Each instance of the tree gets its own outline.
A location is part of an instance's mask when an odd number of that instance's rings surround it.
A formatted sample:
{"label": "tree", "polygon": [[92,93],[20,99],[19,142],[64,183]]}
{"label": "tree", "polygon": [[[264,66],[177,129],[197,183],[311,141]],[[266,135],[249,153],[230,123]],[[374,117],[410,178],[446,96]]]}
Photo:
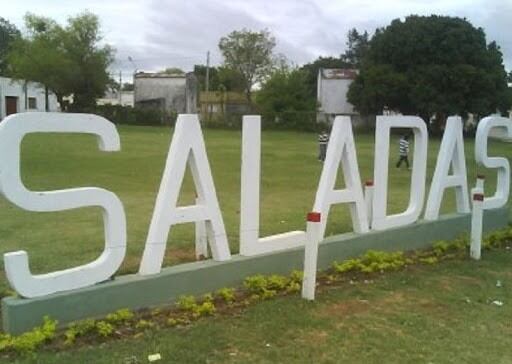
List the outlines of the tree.
{"label": "tree", "polygon": [[501,51],[494,41],[487,45],[484,30],[475,28],[465,19],[435,15],[426,17],[422,16],[409,16],[403,21],[397,19],[384,29],[378,29],[371,40],[358,76],[349,88],[348,99],[362,114],[381,113],[384,107],[406,114],[420,115],[427,123],[433,115],[441,125],[449,114],[465,115],[469,113],[481,115],[507,110],[512,103],[507,86]]}
{"label": "tree", "polygon": [[303,65],[300,69],[305,72],[305,81],[310,97],[316,97],[317,89],[317,83],[318,73],[320,68],[350,68],[350,65],[345,61],[340,58],[328,57],[320,57],[313,62]]}
{"label": "tree", "polygon": [[169,67],[162,71],[161,72],[161,73],[170,74],[180,75],[184,75],[185,73],[181,68],[175,67]]}
{"label": "tree", "polygon": [[285,68],[274,72],[262,86],[261,90],[256,95],[256,104],[266,120],[279,120],[284,126],[302,129],[310,129],[315,125],[316,97],[309,92],[308,85],[306,81],[308,76],[307,72],[301,69],[289,69]]}
{"label": "tree", "polygon": [[245,29],[234,31],[221,38],[219,44],[219,48],[224,58],[224,63],[227,67],[237,71],[239,73],[244,84],[244,89],[248,102],[252,104],[252,88],[257,82],[261,82],[269,75],[272,70],[273,64],[273,50],[276,44],[275,39],[267,30],[256,32]]}
{"label": "tree", "polygon": [[123,83],[121,90],[124,91],[134,91],[134,84],[130,82],[125,82],[127,83]]}
{"label": "tree", "polygon": [[0,18],[0,75],[4,75],[7,70],[6,56],[12,44],[15,40],[21,36],[21,34],[14,24],[11,23],[7,20],[1,17]]}
{"label": "tree", "polygon": [[347,49],[343,55],[339,58],[352,68],[358,68],[361,66],[367,52],[369,48],[369,35],[367,31],[364,31],[364,33],[360,33],[354,28],[348,32],[347,39]]}
{"label": "tree", "polygon": [[54,93],[62,107],[66,108],[62,99],[66,96],[73,95],[72,110],[86,110],[95,105],[96,98],[102,97],[108,86],[112,84],[107,69],[113,61],[113,49],[107,45],[100,46],[101,36],[99,30],[99,18],[91,13],[85,12],[75,17],[68,18],[67,24],[64,28],[51,19],[28,14],[25,17],[25,24],[28,31],[27,36],[14,42],[8,56],[10,74],[15,78],[39,82]]}

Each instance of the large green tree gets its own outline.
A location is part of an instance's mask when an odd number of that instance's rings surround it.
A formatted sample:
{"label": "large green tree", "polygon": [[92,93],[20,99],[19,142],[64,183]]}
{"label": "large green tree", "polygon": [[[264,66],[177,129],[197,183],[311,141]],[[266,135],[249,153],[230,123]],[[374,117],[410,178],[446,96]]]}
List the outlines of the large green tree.
{"label": "large green tree", "polygon": [[0,75],[5,75],[7,70],[7,66],[6,57],[11,46],[13,42],[21,36],[21,34],[14,24],[11,23],[7,20],[1,17],[0,18]]}
{"label": "large green tree", "polygon": [[409,16],[404,21],[397,19],[385,28],[377,30],[371,41],[358,76],[348,91],[348,99],[362,114],[381,113],[384,107],[406,114],[417,114],[427,121],[433,116],[442,124],[448,115],[455,114],[466,115],[468,112],[479,115],[508,110],[512,102],[506,82],[506,75],[500,50],[494,41],[487,45],[484,30],[473,27],[467,20],[458,18],[432,15],[433,16]]}
{"label": "large green tree", "polygon": [[255,84],[264,80],[273,71],[274,59],[273,52],[276,42],[274,37],[266,30],[262,30],[257,32],[245,29],[240,30],[236,30],[221,38],[219,42],[219,48],[223,56],[225,66],[237,71],[240,75],[244,84],[244,89],[248,102],[252,104],[252,89]]}
{"label": "large green tree", "polygon": [[260,91],[256,95],[256,103],[258,110],[264,117],[265,121],[274,121],[279,120],[283,126],[301,129],[309,129],[315,125],[316,97],[309,92],[307,80],[308,75],[306,71],[299,69],[282,68],[273,72],[272,74],[263,84]]}
{"label": "large green tree", "polygon": [[107,70],[113,59],[113,49],[107,45],[100,45],[101,38],[99,20],[97,16],[87,12],[68,18],[66,26],[61,26],[52,19],[29,14],[25,15],[26,36],[15,41],[8,56],[10,74],[16,78],[39,82],[55,93],[60,104],[65,107],[63,100],[65,96],[73,95],[73,103],[70,107],[74,110],[85,110],[95,105],[95,100],[103,95],[106,89],[112,83]]}
{"label": "large green tree", "polygon": [[349,66],[352,68],[357,68],[361,67],[369,48],[369,34],[366,30],[361,34],[356,28],[352,28],[347,35],[347,40],[346,44],[347,48],[340,58]]}
{"label": "large green tree", "polygon": [[[245,92],[245,82],[240,73],[236,70],[230,67],[222,66],[210,67],[209,72],[209,90],[212,91],[220,91],[218,90],[241,92]],[[206,66],[202,65],[194,65],[194,73],[199,80],[201,90],[205,90],[206,80]]]}

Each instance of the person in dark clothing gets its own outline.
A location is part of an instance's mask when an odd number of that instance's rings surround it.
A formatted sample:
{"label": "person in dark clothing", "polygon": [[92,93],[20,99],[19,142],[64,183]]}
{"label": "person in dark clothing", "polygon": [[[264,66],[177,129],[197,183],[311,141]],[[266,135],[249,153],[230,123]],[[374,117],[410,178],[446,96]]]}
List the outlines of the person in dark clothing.
{"label": "person in dark clothing", "polygon": [[322,162],[326,161],[325,160],[327,147],[329,140],[329,135],[327,132],[327,130],[323,129],[318,136],[319,150],[318,160]]}
{"label": "person in dark clothing", "polygon": [[399,159],[396,165],[397,168],[400,168],[402,162],[405,162],[407,169],[410,169],[409,160],[408,161],[409,145],[409,136],[406,134],[401,137],[401,138],[399,142]]}

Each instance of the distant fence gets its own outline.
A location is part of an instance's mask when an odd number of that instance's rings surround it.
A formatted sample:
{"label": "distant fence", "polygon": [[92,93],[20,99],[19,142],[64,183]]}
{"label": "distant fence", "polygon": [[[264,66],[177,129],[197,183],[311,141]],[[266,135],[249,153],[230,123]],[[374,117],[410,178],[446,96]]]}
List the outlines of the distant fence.
{"label": "distant fence", "polygon": [[[250,111],[231,111],[227,110],[222,112],[208,112],[202,109],[200,113],[200,118],[202,126],[208,128],[241,129],[243,116],[251,114],[262,115],[262,129],[285,130],[293,130],[309,132],[316,132],[330,125],[334,119],[334,115],[330,117],[319,118],[317,112],[313,111],[292,111],[273,113],[258,112],[258,110]],[[82,111],[96,114],[104,117],[116,124],[159,126],[174,126],[177,116],[176,112],[167,110],[160,107],[144,106],[127,106],[106,104],[104,105],[98,105],[92,109]],[[363,131],[370,131],[374,129],[375,125],[375,116],[371,117],[351,116],[354,128]]]}
{"label": "distant fence", "polygon": [[163,126],[161,125],[173,126],[177,117],[177,113],[157,107],[137,107],[117,105],[106,104],[104,105],[98,105],[92,109],[84,111],[96,114],[102,116],[116,124],[140,125],[144,125]]}

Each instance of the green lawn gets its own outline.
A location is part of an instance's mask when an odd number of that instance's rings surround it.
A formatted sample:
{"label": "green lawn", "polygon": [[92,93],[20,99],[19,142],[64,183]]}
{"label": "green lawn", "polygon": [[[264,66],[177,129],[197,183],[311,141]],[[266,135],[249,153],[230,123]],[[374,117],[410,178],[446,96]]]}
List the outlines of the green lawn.
{"label": "green lawn", "polygon": [[[510,248],[484,253],[483,261],[457,260],[447,261],[434,266],[412,266],[401,272],[387,273],[377,278],[366,279],[362,277],[333,288],[325,287],[319,293],[315,302],[302,301],[297,294],[261,302],[249,307],[243,314],[206,318],[186,327],[154,330],[149,330],[139,338],[110,341],[102,345],[88,346],[57,352],[43,350],[34,355],[19,359],[16,363],[146,363],[148,354],[161,353],[163,363],[450,363],[510,363],[512,352],[510,341],[512,334],[512,274],[510,270],[512,255]],[[502,307],[492,304],[495,300],[503,302]],[[501,288],[496,286],[498,279],[502,282]]]}
{"label": "green lawn", "polygon": [[[169,128],[120,126],[122,151],[113,153],[99,152],[94,137],[82,135],[51,135],[35,134],[27,136],[22,146],[22,177],[28,188],[35,190],[48,190],[84,186],[100,186],[116,192],[124,204],[128,221],[128,252],[121,272],[134,272],[138,269],[172,133]],[[103,231],[100,209],[90,208],[58,213],[34,213],[22,211],[0,197],[0,253],[22,249],[29,253],[31,271],[41,273],[83,264],[97,257],[103,246]],[[262,133],[261,234],[265,235],[305,228],[304,217],[311,210],[322,166],[316,159],[317,149],[315,134],[292,132],[267,131]],[[233,254],[238,251],[241,131],[204,129],[206,144],[219,199]],[[192,223],[172,228],[164,265],[194,260]],[[409,192],[410,172],[404,169],[398,170],[391,166],[389,189],[389,211],[396,212],[404,209]],[[361,179],[371,179],[373,174],[373,135],[356,135]],[[346,232],[352,229],[346,205],[334,207],[329,221],[327,234]],[[476,172],[473,154],[473,138],[465,143],[470,185],[474,183]],[[432,176],[440,141],[436,139],[430,142],[428,161],[428,177]],[[490,142],[490,154],[512,156],[508,143]],[[191,178],[187,175],[183,188],[182,203],[192,203],[194,194]],[[454,193],[450,190],[443,207],[444,211],[453,211]],[[487,173],[489,191],[495,187],[495,173]],[[397,146],[396,138],[392,143],[390,164],[394,163]],[[7,287],[2,268],[0,283],[2,291]]]}
{"label": "green lawn", "polygon": [[[323,290],[315,303],[304,302],[296,296],[284,297],[254,305],[242,315],[204,319],[185,328],[150,330],[140,338],[111,341],[100,346],[76,348],[57,353],[44,350],[33,356],[19,359],[19,363],[60,363],[79,362],[108,363],[147,362],[147,354],[162,353],[164,363],[286,362],[435,363],[506,363],[512,356],[509,338],[512,333],[511,276],[508,268],[512,262],[510,249],[485,254],[483,262],[451,261],[432,267],[412,267],[402,272],[392,273],[366,283],[362,280],[336,288]],[[84,186],[99,186],[114,191],[124,203],[128,220],[128,252],[121,273],[137,271],[172,133],[166,128],[121,126],[119,130],[122,143],[122,152],[107,153],[99,152],[93,137],[70,135],[30,135],[22,145],[22,176],[27,187],[35,191]],[[103,248],[103,233],[100,210],[94,208],[55,213],[31,213],[22,211],[0,198],[0,253],[21,249],[28,250],[32,272],[40,273],[83,264],[95,258]],[[265,235],[304,228],[304,215],[311,209],[322,166],[316,159],[316,134],[268,131],[263,133],[262,158],[261,234]],[[240,156],[241,132],[206,129],[204,133],[218,195],[233,254],[238,251]],[[165,265],[193,260],[193,225],[173,227],[169,239]],[[390,166],[389,212],[398,212],[405,208],[409,192],[410,171],[396,169]],[[361,178],[371,180],[373,173],[373,135],[356,135]],[[351,231],[347,206],[333,208],[328,226],[327,235]],[[434,169],[440,141],[436,139],[429,144],[427,189]],[[471,138],[465,144],[470,186],[474,183],[476,172]],[[489,154],[512,157],[509,144],[492,141]],[[191,179],[187,176],[181,201],[184,205],[192,203],[194,194]],[[450,190],[443,206],[445,212],[454,210],[454,193]],[[487,173],[487,191],[494,191],[495,173]],[[394,163],[397,141],[393,138],[390,164]],[[0,288],[4,293],[8,287],[2,269]],[[496,299],[506,302],[502,308],[489,303]],[[498,279],[504,282],[501,288],[495,287]]]}

